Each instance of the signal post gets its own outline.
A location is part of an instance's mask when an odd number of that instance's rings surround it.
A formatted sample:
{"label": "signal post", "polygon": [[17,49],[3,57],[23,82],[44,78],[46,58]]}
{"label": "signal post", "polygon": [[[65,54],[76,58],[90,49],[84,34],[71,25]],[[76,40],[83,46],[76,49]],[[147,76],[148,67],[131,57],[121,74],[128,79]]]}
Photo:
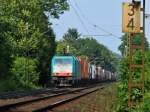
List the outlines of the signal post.
{"label": "signal post", "polygon": [[[128,86],[128,105],[129,109],[133,108],[131,107],[137,105],[135,101],[132,100],[132,95],[133,95],[132,91],[137,88],[141,90],[141,97],[143,97],[144,93],[144,65],[145,47],[145,0],[143,0],[143,6],[141,9],[141,3],[140,1],[136,1],[132,0],[132,3],[123,3],[123,12],[122,25],[122,29],[124,33],[130,33],[129,40],[130,40],[129,44],[130,50],[130,56],[129,54],[130,60],[130,70]],[[137,50],[141,50],[142,52],[142,62],[139,64],[137,64],[133,63],[133,57],[135,49]],[[136,75],[134,74],[133,74],[135,69],[141,69],[141,81],[137,83],[136,81],[136,84],[133,80],[133,75]],[[135,38],[137,38],[133,36],[140,33],[142,33],[142,39],[141,45],[137,45],[133,44],[133,39]],[[141,17],[142,19],[141,10],[143,13],[143,23],[141,26]],[[144,27],[141,27],[142,26]]]}

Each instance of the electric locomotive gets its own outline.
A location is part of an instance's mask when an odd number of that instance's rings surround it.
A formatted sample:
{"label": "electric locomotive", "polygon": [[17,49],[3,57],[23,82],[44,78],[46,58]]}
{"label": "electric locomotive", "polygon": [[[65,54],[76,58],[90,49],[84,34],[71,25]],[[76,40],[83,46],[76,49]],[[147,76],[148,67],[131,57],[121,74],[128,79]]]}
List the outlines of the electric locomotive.
{"label": "electric locomotive", "polygon": [[73,56],[54,56],[52,59],[52,65],[51,63],[52,67],[51,69],[52,73],[51,75],[52,79],[52,83],[56,84],[58,86],[68,86],[77,84],[81,78],[80,69],[80,65],[77,58]]}

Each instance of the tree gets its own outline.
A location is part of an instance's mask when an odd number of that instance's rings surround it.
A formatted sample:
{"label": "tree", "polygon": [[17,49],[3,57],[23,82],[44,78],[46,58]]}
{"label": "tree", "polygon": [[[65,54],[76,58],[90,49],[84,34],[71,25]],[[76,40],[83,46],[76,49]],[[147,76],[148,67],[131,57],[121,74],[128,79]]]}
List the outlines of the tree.
{"label": "tree", "polygon": [[[11,52],[12,52],[10,45],[6,38],[4,36],[0,35],[0,53],[1,51],[0,56],[0,78],[5,77],[9,72],[12,62]],[[2,32],[1,33],[2,35]]]}
{"label": "tree", "polygon": [[[127,33],[123,35],[121,41],[122,39],[122,42],[120,46],[118,48],[123,56],[127,47],[129,48],[129,33],[128,35]],[[142,33],[138,34],[135,34],[132,41],[134,45],[135,44],[141,45],[142,41]],[[149,47],[149,44],[146,37],[145,40],[145,50],[147,51]]]}
{"label": "tree", "polygon": [[78,29],[73,28],[69,28],[67,32],[68,33],[65,33],[63,37],[64,41],[69,42],[67,43],[71,43],[78,39],[80,36],[80,35],[77,30]]}
{"label": "tree", "polygon": [[55,37],[53,30],[52,29],[50,30],[46,33],[47,37],[45,40],[44,37],[41,41],[40,45],[38,46],[42,49],[40,49],[38,54],[39,54],[38,56],[39,64],[38,68],[40,73],[39,83],[43,85],[43,86],[48,83],[50,82],[51,65],[51,60],[53,56],[55,53],[56,48]]}

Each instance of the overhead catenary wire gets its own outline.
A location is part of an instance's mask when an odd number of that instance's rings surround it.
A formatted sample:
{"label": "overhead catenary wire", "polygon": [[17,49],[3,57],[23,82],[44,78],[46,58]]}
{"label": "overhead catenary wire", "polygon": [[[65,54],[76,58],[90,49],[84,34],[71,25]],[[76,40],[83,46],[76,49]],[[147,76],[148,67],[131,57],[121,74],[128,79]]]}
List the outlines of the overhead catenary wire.
{"label": "overhead catenary wire", "polygon": [[85,16],[78,4],[75,0],[73,0],[76,7],[79,11],[83,18],[91,25],[95,28],[96,28],[106,33],[107,34],[109,34],[106,36],[112,36],[117,38],[119,39],[121,38],[112,33],[106,30],[98,25],[94,24],[96,23],[90,22],[92,21],[88,19],[87,16]]}
{"label": "overhead catenary wire", "polygon": [[70,4],[70,5],[74,11],[76,15],[84,29],[88,34],[90,34],[86,26],[80,16],[80,15],[76,9],[71,2],[71,0],[68,0]]}
{"label": "overhead catenary wire", "polygon": [[97,25],[92,25],[95,27],[101,30],[102,31],[103,31],[111,36],[115,37],[119,39],[121,38],[112,33],[108,31]]}
{"label": "overhead catenary wire", "polygon": [[100,37],[107,36],[111,36],[106,34],[102,35],[98,34],[93,34],[91,35],[82,35],[80,36],[87,37],[91,37],[92,36],[99,37],[102,36]]}

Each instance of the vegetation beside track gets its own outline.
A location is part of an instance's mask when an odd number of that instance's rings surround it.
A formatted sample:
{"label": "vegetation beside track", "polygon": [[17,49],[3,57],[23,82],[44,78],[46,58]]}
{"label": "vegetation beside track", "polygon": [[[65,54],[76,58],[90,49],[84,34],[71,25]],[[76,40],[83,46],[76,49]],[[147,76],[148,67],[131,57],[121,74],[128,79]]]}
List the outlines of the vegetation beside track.
{"label": "vegetation beside track", "polygon": [[[126,49],[125,46],[130,47],[127,44],[128,36],[126,35],[125,34],[122,38],[122,43],[119,48],[121,52],[124,57],[122,59],[120,63],[119,72],[119,74],[121,81],[118,86],[118,101],[117,105],[116,112],[149,112],[150,110],[150,105],[149,107],[150,101],[150,86],[149,88],[150,82],[150,76],[149,78],[150,70],[150,52],[149,45],[146,39],[145,40],[145,45],[146,43],[145,50],[145,85],[144,101],[137,106],[133,106],[131,110],[128,109],[128,89],[129,71],[130,61],[129,54],[124,54]],[[131,94],[133,94],[131,99],[133,100],[131,101],[138,101],[142,100],[141,95],[141,90],[139,88],[135,88],[132,92],[134,92]],[[134,63],[138,64],[142,62],[141,51],[138,51],[134,50],[133,63]],[[133,76],[134,83],[138,83],[141,79],[141,77],[142,73],[140,69],[134,69]],[[140,41],[142,35],[138,34],[140,35],[136,35],[136,38],[133,39],[134,44],[138,44],[137,45],[141,43],[141,39]]]}

